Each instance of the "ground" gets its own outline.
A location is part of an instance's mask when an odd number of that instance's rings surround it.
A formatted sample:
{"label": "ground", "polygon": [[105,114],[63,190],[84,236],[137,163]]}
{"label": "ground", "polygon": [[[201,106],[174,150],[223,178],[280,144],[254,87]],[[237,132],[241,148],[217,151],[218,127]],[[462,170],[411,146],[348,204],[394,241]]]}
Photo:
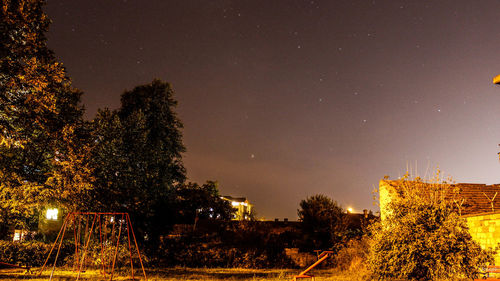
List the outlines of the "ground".
{"label": "ground", "polygon": [[[248,280],[255,281],[267,281],[292,280],[294,275],[296,275],[301,271],[296,269],[243,269],[231,268],[205,269],[183,268],[168,268],[166,269],[147,270],[147,274],[148,280],[153,281],[194,280],[213,281],[225,280],[244,281]],[[323,270],[315,270],[314,274],[317,281],[349,281],[362,279],[362,273],[342,272],[335,270],[321,269]],[[29,279],[35,281],[49,280],[50,271],[44,271],[41,277],[36,277],[36,274],[25,274],[21,271],[0,271],[0,280],[4,281],[24,279]],[[55,269],[53,280],[76,280],[76,274],[71,271],[66,271]],[[99,271],[87,271],[79,278],[82,280],[109,280],[109,276],[105,279],[101,277]],[[119,281],[131,280],[130,275],[126,272],[118,272],[118,276],[112,279]],[[137,271],[136,276],[141,273]],[[302,279],[306,281],[311,279]]]}

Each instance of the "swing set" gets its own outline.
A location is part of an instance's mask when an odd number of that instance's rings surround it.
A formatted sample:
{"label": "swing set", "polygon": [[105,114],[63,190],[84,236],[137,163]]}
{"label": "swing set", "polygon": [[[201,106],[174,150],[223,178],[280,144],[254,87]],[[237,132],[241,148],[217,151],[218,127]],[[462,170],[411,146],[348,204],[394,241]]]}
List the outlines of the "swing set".
{"label": "swing set", "polygon": [[[134,281],[134,270],[132,244],[132,239],[140,263],[145,281],[147,281],[146,275],[139,249],[130,218],[128,213],[108,212],[70,212],[64,220],[62,226],[52,247],[38,275],[39,277],[46,267],[51,256],[57,245],[57,250],[55,255],[49,280],[52,280],[61,248],[65,235],[69,236],[73,236],[75,251],[74,255],[73,270],[78,274],[76,280],[80,279],[81,273],[85,271],[89,264],[87,256],[89,252],[89,247],[94,246],[90,243],[93,234],[99,235],[98,245],[94,249],[100,250],[100,256],[96,259],[100,260],[100,273],[105,277],[109,274],[109,281],[113,278],[119,247],[125,245],[124,241],[120,244],[121,240],[125,240],[125,235],[122,239],[122,232],[127,232],[126,239],[130,256],[131,277]],[[96,238],[91,242],[97,242]]]}

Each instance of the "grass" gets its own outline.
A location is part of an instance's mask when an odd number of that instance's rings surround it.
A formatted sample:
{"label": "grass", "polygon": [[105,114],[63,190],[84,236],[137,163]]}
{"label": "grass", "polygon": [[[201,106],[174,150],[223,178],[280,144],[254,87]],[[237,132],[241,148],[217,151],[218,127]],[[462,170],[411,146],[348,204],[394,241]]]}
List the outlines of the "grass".
{"label": "grass", "polygon": [[[167,268],[147,270],[147,274],[148,280],[155,281],[163,281],[184,280],[193,281],[197,280],[210,281],[220,281],[224,280],[241,281],[273,281],[290,280],[301,271],[294,269],[251,269],[229,268],[200,269],[196,268],[185,268],[177,267],[175,268]],[[317,281],[344,281],[359,280],[363,279],[363,272],[341,272],[337,270],[325,269],[320,269],[313,272]],[[25,279],[36,281],[49,280],[51,271],[44,271],[40,278],[34,274],[26,274],[18,270],[16,271],[0,271],[0,281],[4,281]],[[71,271],[56,269],[53,280],[76,280],[77,274]],[[109,275],[104,279],[98,270],[91,270],[81,274],[80,280],[109,280]],[[129,272],[125,271],[119,271],[112,280],[122,281],[131,279]],[[142,276],[138,270],[135,274],[136,278]],[[305,281],[311,279],[302,279]]]}

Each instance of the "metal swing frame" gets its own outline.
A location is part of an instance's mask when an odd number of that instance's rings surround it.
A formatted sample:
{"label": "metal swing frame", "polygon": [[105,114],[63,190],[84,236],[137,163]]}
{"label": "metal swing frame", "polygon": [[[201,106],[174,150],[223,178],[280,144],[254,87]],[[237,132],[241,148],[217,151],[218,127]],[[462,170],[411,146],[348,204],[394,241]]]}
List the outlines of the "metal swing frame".
{"label": "metal swing frame", "polygon": [[[57,244],[58,245],[49,280],[52,280],[61,248],[66,232],[69,228],[73,227],[75,247],[75,259],[73,268],[78,274],[76,280],[79,280],[84,267],[85,258],[87,254],[88,247],[93,233],[99,229],[99,242],[101,250],[101,259],[102,269],[101,274],[106,275],[108,270],[111,280],[113,279],[114,271],[123,224],[126,224],[128,247],[130,256],[131,278],[135,280],[132,254],[131,233],[133,239],[142,270],[145,281],[147,281],[147,278],[130,217],[128,213],[116,212],[70,212],[65,218],[56,239],[51,248],[43,265],[38,274],[39,277],[45,268]],[[111,238],[115,237],[116,242],[114,255],[112,261],[105,262],[105,257],[104,253],[108,239],[106,231],[103,232],[103,219],[106,227],[106,216],[109,217],[112,224]],[[86,237],[85,245],[81,243],[82,218],[86,219],[86,223],[84,235],[84,240]],[[115,227],[118,223],[118,236],[116,236]],[[92,220],[90,231],[88,228],[90,220]],[[80,259],[79,251],[82,251]]]}

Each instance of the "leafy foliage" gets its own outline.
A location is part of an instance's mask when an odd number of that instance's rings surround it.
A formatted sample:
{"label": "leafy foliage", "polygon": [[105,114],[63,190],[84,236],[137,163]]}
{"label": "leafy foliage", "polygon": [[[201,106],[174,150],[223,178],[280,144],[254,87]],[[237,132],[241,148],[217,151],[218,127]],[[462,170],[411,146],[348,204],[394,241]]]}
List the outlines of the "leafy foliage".
{"label": "leafy foliage", "polygon": [[374,275],[380,279],[389,278],[401,278],[413,280],[434,280],[450,278],[451,279],[465,276],[471,278],[477,275],[479,267],[491,260],[491,254],[482,250],[478,244],[472,240],[465,221],[461,219],[448,198],[452,198],[455,190],[449,185],[444,182],[436,182],[428,184],[419,179],[408,182],[405,178],[394,183],[398,194],[388,205],[387,216],[381,223],[373,224],[371,246],[371,250],[368,259],[368,264]]}
{"label": "leafy foliage", "polygon": [[[31,266],[41,266],[43,265],[52,246],[52,244],[34,241],[20,242],[4,241],[0,241],[0,260],[7,263]],[[71,256],[74,252],[74,245],[69,242],[61,244],[60,254],[58,260],[58,264],[62,264],[65,258]],[[53,262],[52,258],[49,262]]]}
{"label": "leafy foliage", "polygon": [[181,223],[190,224],[199,219],[207,219],[230,220],[234,211],[229,201],[221,199],[218,190],[218,183],[213,181],[209,181],[201,186],[195,183],[190,183],[183,185],[177,187],[175,191],[175,209],[178,214],[177,223]]}
{"label": "leafy foliage", "polygon": [[[0,228],[0,238],[6,237],[7,231],[12,227],[35,228],[39,214],[47,204],[60,206],[69,211],[75,210],[100,211],[124,211],[130,213],[141,239],[148,236],[154,238],[167,231],[176,219],[186,220],[196,214],[196,210],[202,210],[198,215],[228,218],[232,209],[219,198],[216,183],[210,182],[201,186],[194,184],[183,185],[186,177],[181,155],[186,150],[182,142],[182,124],[175,111],[177,103],[172,89],[168,83],[157,80],[124,93],[121,98],[122,106],[117,111],[101,110],[92,122],[83,122],[83,108],[80,104],[81,92],[73,88],[62,64],[57,61],[52,51],[47,48],[45,37],[50,21],[43,11],[44,0],[5,0],[0,7]],[[182,208],[178,213],[174,208]]]}
{"label": "leafy foliage", "polygon": [[217,221],[209,223],[210,227],[214,227],[214,232],[202,232],[183,235],[181,237],[172,239],[164,239],[160,244],[154,256],[157,258],[157,263],[163,266],[215,267],[269,268],[276,267],[289,267],[293,266],[293,262],[286,256],[285,248],[290,241],[287,233],[273,233],[272,229],[266,224],[261,222],[241,221],[233,221],[225,222]]}
{"label": "leafy foliage", "polygon": [[0,223],[3,227],[2,232],[10,225],[21,227],[28,227],[34,224],[40,205],[50,201],[57,201],[73,209],[74,195],[90,188],[89,181],[90,170],[82,164],[80,154],[84,152],[85,148],[76,136],[82,123],[83,109],[80,105],[81,92],[73,88],[63,66],[55,58],[52,51],[47,48],[45,37],[50,21],[42,10],[45,1],[15,1],[5,0],[0,8],[0,187]]}
{"label": "leafy foliage", "polygon": [[303,229],[305,245],[303,247],[310,250],[317,249],[338,249],[346,231],[346,226],[344,212],[340,206],[335,201],[324,195],[320,194],[309,197],[300,202],[300,209],[298,211],[299,218],[302,222],[302,229]]}
{"label": "leafy foliage", "polygon": [[103,210],[124,211],[129,212],[139,233],[138,237],[155,237],[164,232],[172,224],[173,214],[172,203],[174,190],[185,181],[185,171],[181,158],[185,148],[182,142],[182,125],[174,110],[177,104],[173,91],[168,83],[155,80],[150,84],[136,87],[131,91],[125,92],[121,97],[122,107],[115,111],[101,110],[92,122],[94,146],[92,151],[91,164],[94,168],[95,188],[92,195],[94,209]]}
{"label": "leafy foliage", "polygon": [[357,271],[364,270],[369,247],[369,240],[366,236],[364,237],[360,237],[349,240],[344,247],[339,250],[335,255],[333,264],[339,269],[345,271]]}

